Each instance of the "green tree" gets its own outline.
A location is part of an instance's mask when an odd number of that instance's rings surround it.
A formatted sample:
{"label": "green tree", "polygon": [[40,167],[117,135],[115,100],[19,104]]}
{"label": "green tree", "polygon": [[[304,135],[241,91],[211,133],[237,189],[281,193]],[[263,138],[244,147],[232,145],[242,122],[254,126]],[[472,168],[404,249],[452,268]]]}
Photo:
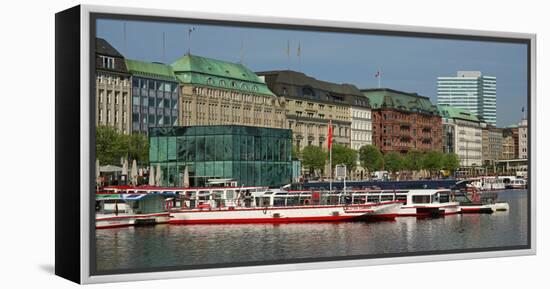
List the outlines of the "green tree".
{"label": "green tree", "polygon": [[442,164],[443,155],[441,152],[435,151],[430,151],[426,153],[425,152],[422,163],[423,164],[423,168],[429,171],[431,176],[433,173],[442,169]]}
{"label": "green tree", "polygon": [[134,134],[130,135],[124,135],[127,145],[128,160],[133,160],[135,159],[138,163],[143,164],[148,164],[149,149],[149,145],[147,136],[143,134]]}
{"label": "green tree", "polygon": [[101,165],[120,165],[120,161],[121,157],[126,157],[128,146],[127,142],[125,137],[116,131],[114,128],[106,126],[98,126],[96,129],[96,157],[99,161]]}
{"label": "green tree", "polygon": [[423,154],[419,151],[415,151],[411,150],[404,156],[403,161],[403,169],[413,172],[413,176],[414,176],[414,172],[420,171],[422,168]]}
{"label": "green tree", "polygon": [[391,172],[394,177],[395,177],[395,173],[401,171],[403,167],[403,158],[400,153],[394,152],[390,152],[384,155],[384,168],[390,172]]}
{"label": "green tree", "polygon": [[309,170],[310,174],[317,170],[321,170],[324,168],[326,161],[326,152],[321,148],[317,146],[307,146],[301,151],[302,159],[302,164],[305,168]]}
{"label": "green tree", "polygon": [[359,158],[361,166],[368,172],[367,175],[373,172],[381,169],[383,164],[383,157],[379,149],[372,145],[364,145],[359,150]]}
{"label": "green tree", "polygon": [[460,167],[460,161],[458,155],[454,153],[447,153],[449,154],[444,154],[442,162],[442,167],[447,170],[452,174],[455,171]]}
{"label": "green tree", "polygon": [[332,149],[332,160],[333,170],[336,165],[340,164],[344,164],[346,166],[348,173],[354,170],[356,166],[357,156],[357,152],[354,150],[340,144],[333,144]]}

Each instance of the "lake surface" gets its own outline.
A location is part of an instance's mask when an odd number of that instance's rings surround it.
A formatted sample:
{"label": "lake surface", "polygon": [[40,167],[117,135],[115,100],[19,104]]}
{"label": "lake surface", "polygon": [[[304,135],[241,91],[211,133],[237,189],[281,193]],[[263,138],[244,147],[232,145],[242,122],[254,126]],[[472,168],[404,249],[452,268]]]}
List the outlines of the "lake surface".
{"label": "lake surface", "polygon": [[476,214],[454,215],[437,218],[400,217],[393,221],[382,222],[271,224],[199,225],[160,225],[149,227],[106,229],[96,231],[97,243],[97,271],[135,269],[149,269],[172,266],[207,265],[242,262],[275,261],[293,260],[305,258],[330,257],[392,253],[408,253],[441,250],[469,249],[526,245],[528,232],[528,202],[526,190],[510,190],[499,193],[499,200],[509,202],[510,211],[490,214]]}

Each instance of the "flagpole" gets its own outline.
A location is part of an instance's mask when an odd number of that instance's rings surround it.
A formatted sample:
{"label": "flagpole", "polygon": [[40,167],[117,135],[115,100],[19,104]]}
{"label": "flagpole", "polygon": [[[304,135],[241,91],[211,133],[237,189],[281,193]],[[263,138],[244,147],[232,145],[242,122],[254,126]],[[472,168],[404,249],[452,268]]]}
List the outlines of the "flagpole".
{"label": "flagpole", "polygon": [[331,144],[329,151],[329,184],[329,194],[332,193],[332,146]]}
{"label": "flagpole", "polygon": [[329,124],[328,131],[329,133],[328,138],[329,158],[329,193],[333,192],[332,191],[332,133],[333,135],[332,128],[332,120],[329,120]]}

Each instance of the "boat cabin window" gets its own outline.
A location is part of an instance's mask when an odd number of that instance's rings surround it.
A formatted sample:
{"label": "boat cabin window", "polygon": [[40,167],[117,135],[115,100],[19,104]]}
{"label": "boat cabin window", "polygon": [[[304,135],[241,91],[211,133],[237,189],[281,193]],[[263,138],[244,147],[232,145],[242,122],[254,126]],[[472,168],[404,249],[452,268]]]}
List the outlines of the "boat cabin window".
{"label": "boat cabin window", "polygon": [[278,206],[285,206],[285,202],[286,200],[285,196],[275,196],[274,199],[273,206],[277,207]]}
{"label": "boat cabin window", "polygon": [[380,196],[376,195],[374,196],[368,196],[367,198],[367,202],[370,203],[376,203],[380,202]]}
{"label": "boat cabin window", "polygon": [[442,203],[446,203],[450,202],[450,198],[449,193],[445,192],[443,193],[439,193],[439,202]]}
{"label": "boat cabin window", "polygon": [[430,203],[431,203],[431,196],[429,195],[416,195],[412,196],[412,202],[417,204]]}
{"label": "boat cabin window", "polygon": [[401,201],[405,206],[407,203],[407,195],[397,195],[396,198],[396,200]]}
{"label": "boat cabin window", "polygon": [[206,201],[210,199],[210,195],[209,191],[199,191],[198,193],[198,197],[199,201]]}
{"label": "boat cabin window", "polygon": [[286,205],[289,206],[295,206],[299,204],[299,200],[298,196],[288,196],[286,199]]}
{"label": "boat cabin window", "polygon": [[270,197],[256,197],[256,206],[265,207],[270,206]]}
{"label": "boat cabin window", "polygon": [[393,194],[390,194],[386,195],[382,195],[381,198],[381,202],[393,201],[394,197],[394,195]]}
{"label": "boat cabin window", "polygon": [[366,201],[366,197],[364,196],[354,196],[353,200],[353,204],[364,204]]}
{"label": "boat cabin window", "polygon": [[235,196],[235,191],[233,190],[227,190],[226,193],[226,199],[233,199]]}

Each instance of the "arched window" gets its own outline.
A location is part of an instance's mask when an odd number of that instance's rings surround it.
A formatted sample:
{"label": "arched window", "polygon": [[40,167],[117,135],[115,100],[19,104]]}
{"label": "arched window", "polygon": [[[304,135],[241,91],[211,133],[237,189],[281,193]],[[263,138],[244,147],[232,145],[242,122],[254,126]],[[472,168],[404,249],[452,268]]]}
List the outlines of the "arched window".
{"label": "arched window", "polygon": [[223,80],[220,80],[220,85],[222,86],[226,86],[226,84],[225,80],[221,79]]}
{"label": "arched window", "polygon": [[210,85],[214,84],[213,83],[213,82],[212,78],[208,78],[207,80],[207,84]]}
{"label": "arched window", "polygon": [[231,81],[231,85],[232,87],[236,87],[237,85],[235,81]]}
{"label": "arched window", "polygon": [[303,95],[306,96],[315,96],[315,94],[312,88],[310,87],[304,87],[302,90]]}

